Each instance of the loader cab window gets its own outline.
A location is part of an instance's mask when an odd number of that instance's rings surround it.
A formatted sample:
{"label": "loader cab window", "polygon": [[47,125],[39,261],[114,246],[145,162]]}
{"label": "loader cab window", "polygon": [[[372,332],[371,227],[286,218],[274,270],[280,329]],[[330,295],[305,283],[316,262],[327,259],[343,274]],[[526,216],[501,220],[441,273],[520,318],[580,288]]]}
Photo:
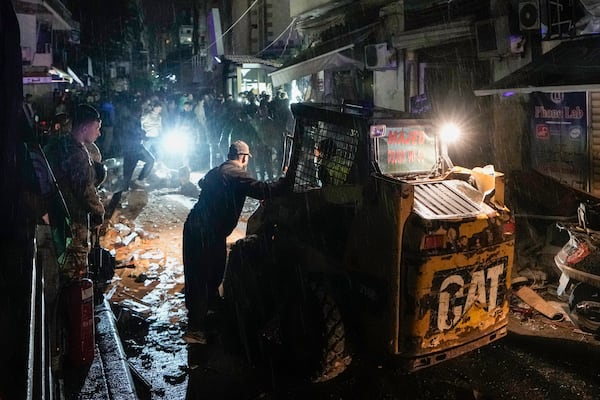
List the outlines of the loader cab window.
{"label": "loader cab window", "polygon": [[436,153],[436,145],[434,136],[427,127],[419,125],[408,125],[406,126],[381,126],[381,131],[376,134],[370,133],[374,140],[375,154],[376,160],[380,169],[383,174],[395,176],[428,172],[435,166],[437,158]]}
{"label": "loader cab window", "polygon": [[358,145],[358,130],[339,127],[337,125],[320,121],[307,121],[304,126],[299,157],[294,186],[294,191],[300,191],[332,185],[340,185],[356,183],[356,176],[354,163]]}

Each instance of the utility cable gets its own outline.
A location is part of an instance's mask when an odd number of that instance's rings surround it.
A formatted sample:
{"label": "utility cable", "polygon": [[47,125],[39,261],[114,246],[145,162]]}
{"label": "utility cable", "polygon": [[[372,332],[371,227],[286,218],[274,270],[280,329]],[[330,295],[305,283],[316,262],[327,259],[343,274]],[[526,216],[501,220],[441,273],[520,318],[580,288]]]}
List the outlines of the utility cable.
{"label": "utility cable", "polygon": [[256,56],[260,55],[262,53],[272,46],[273,45],[289,30],[290,30],[286,43],[285,47],[287,47],[287,43],[288,43],[293,29],[291,29],[292,27],[295,23],[297,19],[295,16],[290,23],[276,38],[271,41],[271,43],[257,53],[256,52]]}
{"label": "utility cable", "polygon": [[[293,27],[289,32],[283,49],[280,55],[280,57],[282,57],[287,49],[288,43],[289,45],[290,39],[293,31]],[[293,24],[296,20],[296,18],[295,17],[294,20],[292,22]]]}
{"label": "utility cable", "polygon": [[219,38],[216,38],[214,42],[204,48],[207,50],[216,44],[218,40],[219,40],[225,36],[226,34],[232,30],[234,26],[238,24],[253,7],[257,4],[259,0],[255,0],[241,16],[224,32],[223,32]]}

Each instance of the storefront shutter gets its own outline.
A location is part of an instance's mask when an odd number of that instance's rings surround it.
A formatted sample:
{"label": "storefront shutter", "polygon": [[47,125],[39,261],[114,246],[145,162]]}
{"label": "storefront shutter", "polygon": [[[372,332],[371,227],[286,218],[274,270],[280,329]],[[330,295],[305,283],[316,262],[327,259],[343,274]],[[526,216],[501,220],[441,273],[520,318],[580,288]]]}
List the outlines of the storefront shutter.
{"label": "storefront shutter", "polygon": [[591,174],[590,181],[590,190],[593,195],[600,196],[600,91],[591,91],[590,96],[590,142]]}

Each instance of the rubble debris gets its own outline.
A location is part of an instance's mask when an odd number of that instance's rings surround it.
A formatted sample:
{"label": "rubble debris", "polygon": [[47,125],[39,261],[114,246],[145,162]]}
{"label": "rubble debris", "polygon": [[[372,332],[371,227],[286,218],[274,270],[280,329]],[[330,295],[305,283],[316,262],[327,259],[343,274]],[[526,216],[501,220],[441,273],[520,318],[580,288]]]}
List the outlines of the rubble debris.
{"label": "rubble debris", "polygon": [[132,230],[131,229],[130,227],[120,222],[113,225],[113,229],[117,231],[121,236],[126,236],[130,234]]}
{"label": "rubble debris", "polygon": [[168,290],[175,288],[175,283],[160,282],[155,288],[157,289]]}
{"label": "rubble debris", "polygon": [[136,232],[132,232],[123,239],[122,238],[122,243],[124,246],[128,246],[138,235]]}
{"label": "rubble debris", "polygon": [[147,233],[144,229],[140,227],[136,227],[134,230],[134,231],[138,236],[139,237],[143,239],[146,238],[152,238],[152,236]]}
{"label": "rubble debris", "polygon": [[197,185],[193,183],[189,182],[185,182],[187,183],[182,184],[179,189],[179,194],[190,197],[194,198],[198,197],[199,193],[199,189]]}
{"label": "rubble debris", "polygon": [[146,281],[144,282],[144,286],[146,286],[149,284],[148,281],[159,280],[160,280],[159,276],[155,273],[147,273],[146,276]]}
{"label": "rubble debris", "polygon": [[122,312],[127,309],[131,311],[131,313],[139,315],[144,317],[148,317],[151,313],[151,307],[143,304],[132,299],[126,299],[119,303]]}
{"label": "rubble debris", "polygon": [[131,210],[140,210],[145,207],[148,203],[148,195],[147,191],[139,189],[134,190],[130,190],[126,195],[127,208]]}
{"label": "rubble debris", "polygon": [[533,308],[516,306],[511,305],[510,308],[511,312],[521,314],[525,319],[533,316],[534,310]]}
{"label": "rubble debris", "polygon": [[564,314],[557,310],[547,302],[532,289],[528,286],[523,286],[514,291],[514,292],[519,298],[539,312],[548,318],[554,321],[559,321],[564,318]]}
{"label": "rubble debris", "polygon": [[548,280],[548,274],[544,270],[540,269],[530,268],[529,267],[518,270],[519,277],[516,277],[513,281],[519,280],[521,278],[527,279],[531,288],[534,289],[538,289],[542,288],[547,284]]}
{"label": "rubble debris", "polygon": [[170,374],[164,375],[164,378],[167,383],[172,384],[174,385],[179,384],[184,382],[186,378],[186,374],[184,373],[180,373],[182,374],[173,375],[175,374]]}
{"label": "rubble debris", "polygon": [[135,257],[133,256],[135,255],[129,255],[128,257],[118,260],[117,265],[122,265],[129,264],[133,262]]}
{"label": "rubble debris", "polygon": [[149,323],[142,317],[133,312],[128,308],[122,308],[118,311],[117,322],[116,322],[120,337],[131,339],[137,344],[143,344],[147,337],[149,330]]}
{"label": "rubble debris", "polygon": [[119,294],[120,295],[126,296],[137,302],[146,306],[149,308],[152,307],[151,304],[148,303],[143,301],[144,300],[139,299],[133,295],[128,293],[124,291],[120,291]]}
{"label": "rubble debris", "polygon": [[115,269],[126,269],[124,268],[130,269],[134,269],[136,268],[135,264],[131,263],[127,263],[129,264],[119,264],[115,266]]}
{"label": "rubble debris", "polygon": [[122,239],[119,235],[115,235],[114,239],[111,242],[112,247],[115,248],[123,247]]}
{"label": "rubble debris", "polygon": [[141,259],[146,259],[161,260],[165,258],[165,254],[160,250],[154,250],[152,251],[148,251],[141,255]]}

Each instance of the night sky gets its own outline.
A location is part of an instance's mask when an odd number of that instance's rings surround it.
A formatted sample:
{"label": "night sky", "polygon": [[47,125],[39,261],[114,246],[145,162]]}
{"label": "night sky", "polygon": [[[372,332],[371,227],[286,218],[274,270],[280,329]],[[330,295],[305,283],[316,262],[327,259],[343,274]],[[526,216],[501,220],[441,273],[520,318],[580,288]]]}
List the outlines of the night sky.
{"label": "night sky", "polygon": [[[162,27],[166,27],[174,22],[175,15],[183,10],[191,8],[194,0],[140,0],[144,10],[145,20],[148,25],[156,25]],[[88,0],[84,1],[78,0],[63,0],[72,12],[74,18],[80,22],[84,22],[94,16],[99,16],[113,13],[116,9],[126,1],[120,0]]]}

